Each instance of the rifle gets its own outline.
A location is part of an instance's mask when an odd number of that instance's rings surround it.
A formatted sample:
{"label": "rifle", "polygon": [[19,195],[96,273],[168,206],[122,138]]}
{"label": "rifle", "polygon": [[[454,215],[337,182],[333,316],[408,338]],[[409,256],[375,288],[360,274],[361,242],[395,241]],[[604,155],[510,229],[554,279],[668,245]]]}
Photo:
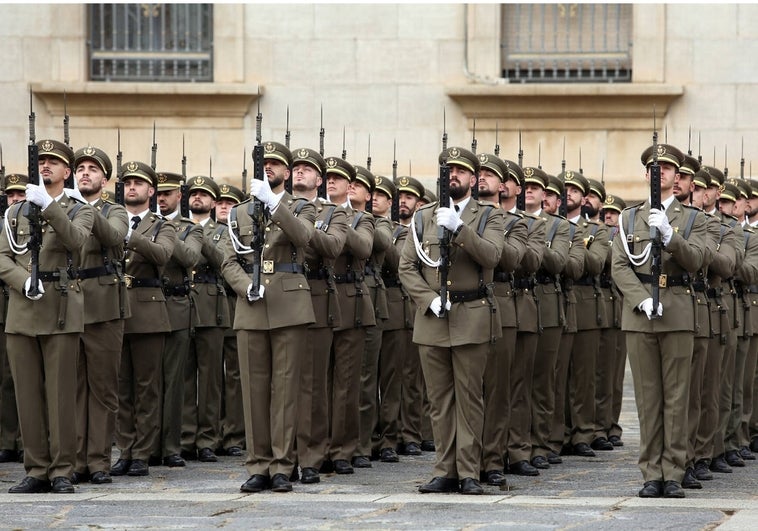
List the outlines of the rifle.
{"label": "rifle", "polygon": [[[439,253],[440,251],[438,271],[440,282],[440,291],[441,307],[439,317],[443,319],[446,315],[446,303],[448,299],[447,284],[449,268],[450,263],[449,258],[451,235],[450,231],[444,227],[438,226]],[[447,162],[447,153],[445,152],[439,168],[438,193],[438,207],[450,207],[450,171]],[[446,130],[443,134],[443,143],[446,144]]]}
{"label": "rifle", "polygon": [[[565,170],[566,166],[565,153],[565,136],[563,142],[563,157],[561,163],[561,173],[564,179],[564,185],[562,190],[561,199],[561,204],[559,208],[559,215],[565,217],[567,216],[567,195],[565,183]],[[581,168],[581,161],[580,166]]]}
{"label": "rifle", "polygon": [[[323,126],[323,105],[322,103],[320,113],[320,120],[319,143],[319,153],[323,158],[324,154],[324,146],[325,130]],[[318,187],[317,193],[318,197],[327,198],[327,182],[326,175],[322,175],[321,183]]]}
{"label": "rifle", "polygon": [[[252,282],[250,290],[254,297],[258,297],[260,291],[261,279],[262,254],[264,245],[265,215],[264,205],[258,197],[254,197],[248,208],[248,212],[251,217],[253,233],[251,242],[252,262]],[[258,180],[266,179],[264,168],[264,151],[262,143],[262,115],[260,111],[260,100],[258,100],[258,112],[256,118],[256,144],[253,150],[254,172],[254,178]]]}
{"label": "rifle", "polygon": [[[479,196],[478,184],[479,176],[475,174],[475,182],[471,190],[471,195],[473,200],[478,200]],[[472,142],[471,146],[472,150],[472,153],[476,154],[477,150],[476,129],[476,122],[473,118],[473,125]]]}
{"label": "rifle", "polygon": [[248,175],[246,167],[246,149],[243,148],[243,168],[241,176],[242,182],[241,189],[243,193],[243,197],[247,195],[247,177]]}
{"label": "rifle", "polygon": [[728,162],[727,151],[727,147],[725,144],[725,159],[724,170],[724,174],[725,182],[728,176]]}
{"label": "rifle", "polygon": [[[42,231],[39,206],[31,202],[27,202],[28,208],[26,213],[29,223],[29,240],[27,244],[27,248],[30,252],[30,286],[27,294],[31,297],[37,297],[40,293],[38,288],[39,280],[39,256],[42,243]],[[30,88],[29,140],[28,151],[28,168],[29,184],[40,185],[38,147],[36,143],[35,122],[36,118],[33,108],[33,95]]]}
{"label": "rifle", "polygon": [[183,134],[181,167],[182,173],[182,183],[180,186],[180,216],[187,218],[190,216],[189,194],[189,186],[187,182],[186,168],[187,160],[185,152],[185,138]]}
{"label": "rifle", "polygon": [[[154,120],[153,129],[153,142],[151,150],[151,167],[154,171],[156,168],[157,145],[156,138],[156,125]],[[149,209],[153,212],[158,212],[157,199],[157,187],[155,192],[150,199],[149,205]]]}
{"label": "rifle", "polygon": [[[290,140],[289,117],[289,106],[287,106],[286,111],[286,126],[285,141],[285,145],[289,150],[290,144]],[[292,172],[292,168],[290,165],[288,168],[290,172],[290,177],[285,181],[284,186],[287,193],[292,193],[293,179]]]}
{"label": "rifle", "polygon": [[[525,210],[525,190],[526,186],[525,183],[521,183],[521,190],[517,198],[516,205],[518,210],[523,211]],[[519,129],[518,140],[519,144],[518,155],[518,163],[519,167],[523,168],[523,156],[521,132]]]}
{"label": "rifle", "polygon": [[8,207],[8,201],[7,196],[5,193],[5,174],[6,170],[4,165],[2,148],[2,144],[0,142],[0,188],[2,189],[2,193],[0,195],[0,217],[4,217],[6,211]]}
{"label": "rifle", "polygon": [[741,155],[740,164],[740,178],[744,180],[744,168],[745,164],[744,153],[744,137],[742,137]]}
{"label": "rifle", "polygon": [[342,153],[342,157],[340,157],[344,160],[346,160],[347,152],[346,153],[345,133],[345,126],[343,126],[343,132]]}
{"label": "rifle", "polygon": [[494,154],[499,157],[500,150],[500,146],[498,142],[498,133],[499,125],[497,122],[496,124],[495,139]]}
{"label": "rifle", "polygon": [[[399,222],[399,191],[396,192],[392,200],[390,216],[391,220],[395,222]],[[396,155],[396,140],[393,140],[393,157],[392,172],[393,182],[397,187],[397,164],[398,166]]]}
{"label": "rifle", "polygon": [[122,157],[120,128],[118,128],[117,139],[117,179],[115,184],[114,199],[117,204],[124,205],[124,184],[122,178],[123,173],[122,168]]}
{"label": "rifle", "polygon": [[[64,138],[64,142],[66,146],[71,147],[70,142],[70,129],[69,131],[70,118],[67,111],[67,99],[65,89],[63,94],[64,102],[64,117],[63,122]],[[73,189],[75,188],[74,173],[73,170],[65,180],[64,185],[65,188]]]}
{"label": "rifle", "polygon": [[[660,232],[656,227],[650,227],[650,238],[652,243],[651,252],[651,275],[653,279],[651,288],[652,294],[653,307],[652,318],[656,319],[660,317],[657,312],[660,299],[660,289],[659,282],[662,270],[662,241]],[[658,137],[655,125],[655,108],[654,110],[653,149],[653,161],[649,168],[650,174],[650,196],[651,208],[662,209],[661,196],[661,171],[658,162]]]}

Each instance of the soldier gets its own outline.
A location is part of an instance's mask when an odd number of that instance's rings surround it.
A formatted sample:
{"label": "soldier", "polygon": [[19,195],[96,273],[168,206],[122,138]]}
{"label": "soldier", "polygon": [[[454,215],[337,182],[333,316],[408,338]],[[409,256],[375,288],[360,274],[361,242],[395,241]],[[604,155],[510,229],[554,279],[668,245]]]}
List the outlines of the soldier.
{"label": "soldier", "polygon": [[193,222],[202,227],[202,251],[199,261],[195,264],[191,295],[197,316],[190,341],[190,351],[188,363],[185,369],[185,384],[182,438],[182,447],[184,451],[197,449],[199,462],[216,462],[215,450],[221,448],[222,443],[220,422],[221,416],[224,330],[230,326],[230,315],[220,268],[223,261],[223,246],[219,246],[220,238],[217,234],[220,226],[210,216],[220,192],[219,186],[209,177],[197,176],[188,180],[189,206]]}
{"label": "soldier", "polygon": [[[652,209],[649,200],[637,207],[624,211],[619,222],[619,232],[613,242],[613,277],[624,296],[622,328],[626,333],[628,355],[633,375],[640,428],[640,451],[639,464],[645,483],[639,493],[639,497],[660,497],[681,498],[685,495],[681,485],[687,461],[687,406],[695,320],[691,294],[688,285],[691,279],[687,271],[695,271],[701,267],[706,243],[706,221],[702,213],[682,207],[673,194],[673,185],[685,156],[671,145],[659,144],[655,153],[652,145],[643,152],[641,160],[647,170],[645,178],[650,179],[650,168],[655,160],[660,166],[660,183],[661,209]],[[661,278],[656,278],[651,274],[650,259],[651,228],[655,228],[661,236]],[[655,308],[651,286],[655,282],[660,288],[660,300]]]}
{"label": "soldier", "polygon": [[[348,191],[351,184],[356,178],[356,170],[351,164],[338,157],[327,157],[326,162],[327,192],[331,201],[346,209],[348,227],[344,246],[334,265],[335,279],[341,314],[341,324],[334,328],[332,360],[330,364],[331,383],[330,418],[331,425],[329,456],[336,474],[350,474],[354,472],[351,461],[356,454],[359,442],[359,415],[361,362],[367,327],[375,326],[375,313],[364,277],[365,265],[373,250],[374,219],[371,214],[353,209],[348,199]],[[331,468],[327,462],[322,470],[326,471]]]}
{"label": "soldier", "polygon": [[126,238],[125,277],[132,316],[125,321],[123,345],[119,373],[119,411],[117,421],[116,442],[121,454],[111,469],[111,475],[145,476],[149,474],[149,457],[160,455],[161,437],[162,368],[164,347],[167,335],[171,328],[162,281],[164,270],[172,255],[177,240],[176,231],[172,223],[150,210],[150,198],[156,193],[158,178],[154,170],[146,163],[131,160],[121,166],[121,179],[124,184],[124,203],[131,223]]}
{"label": "soldier", "polygon": [[[740,453],[743,459],[749,459],[747,452],[758,452],[758,434],[755,430],[758,426],[758,370],[750,371],[751,364],[758,364],[758,352],[754,352],[758,347],[753,345],[753,341],[758,341],[758,311],[752,309],[758,306],[758,285],[754,284],[748,287],[748,296],[751,306],[751,318],[754,335],[750,347],[749,356],[746,362],[743,402],[744,403],[741,439],[746,448],[742,449]],[[752,192],[751,197],[748,201],[747,223],[754,231],[758,230],[758,181],[751,179],[750,183]]]}
{"label": "soldier", "polygon": [[[402,368],[398,442],[398,453],[405,455],[422,455],[422,410],[425,400],[425,393],[418,348],[412,339],[415,306],[409,294],[400,282],[398,274],[399,257],[408,234],[407,230],[412,221],[413,217],[425,194],[424,186],[415,178],[408,176],[401,176],[395,181],[398,197],[398,220],[393,233],[393,246],[397,252],[388,253],[383,270],[383,278],[387,287],[390,320],[387,324],[388,336],[400,335],[401,338],[386,339],[392,344],[397,342],[399,351],[398,355]],[[402,323],[401,331],[390,330],[400,318]]]}
{"label": "soldier", "polygon": [[[2,292],[0,315],[0,364],[0,463],[23,461],[23,451],[18,422],[18,416],[14,384],[8,360],[5,333],[5,323],[9,294],[9,286],[0,278],[0,285]],[[5,176],[5,196],[8,206],[24,200],[28,176],[21,174],[14,173]],[[5,212],[2,212],[2,218],[0,222],[0,229],[4,229],[4,222]]]}
{"label": "soldier", "polygon": [[[234,320],[234,311],[236,304],[236,294],[222,277],[229,313],[229,325],[224,332],[223,355],[224,372],[223,370],[221,422],[222,438],[222,447],[225,455],[238,457],[243,455],[243,449],[245,445],[245,433],[242,394],[239,369],[239,360],[237,352],[236,334],[231,325]],[[233,185],[221,184],[219,196],[215,208],[215,216],[217,227],[213,237],[214,242],[227,237],[228,214],[233,206],[245,200],[245,196],[241,190]]]}
{"label": "soldier", "polygon": [[523,175],[520,168],[491,154],[481,153],[478,157],[480,164],[478,183],[479,199],[493,203],[504,209],[505,225],[503,252],[493,275],[495,296],[500,312],[502,336],[490,345],[484,376],[484,423],[482,439],[482,459],[480,479],[490,485],[503,486],[506,482],[504,457],[507,438],[510,384],[509,373],[515,354],[518,319],[511,280],[513,274],[526,253],[528,225],[534,218],[528,219],[515,209],[515,200],[518,195]]}
{"label": "soldier", "polygon": [[[234,326],[237,332],[247,444],[246,469],[252,475],[239,489],[244,492],[259,492],[268,488],[276,492],[288,492],[293,489],[289,478],[295,470],[295,443],[301,358],[307,353],[307,326],[315,321],[304,265],[306,247],[314,231],[315,207],[304,198],[295,198],[285,190],[285,183],[291,176],[292,155],[286,147],[276,142],[265,142],[262,147],[265,175],[262,180],[254,178],[249,182],[253,198],[232,208],[229,219],[229,238],[226,242],[222,272],[227,281],[238,295]],[[265,208],[261,220],[254,217],[258,206]],[[262,235],[262,249],[255,249],[257,235]],[[250,278],[256,269],[262,273],[259,278]],[[260,258],[259,269],[253,261]]]}
{"label": "soldier", "polygon": [[[386,251],[392,242],[392,225],[387,217],[374,217],[374,229],[372,255],[365,261],[364,278],[373,307],[376,326],[365,327],[365,343],[361,365],[359,420],[359,440],[356,452],[352,459],[352,465],[356,468],[371,468],[370,456],[372,455],[371,440],[377,420],[378,400],[378,369],[383,323],[388,317],[386,290],[381,277],[381,268]],[[368,169],[356,165],[356,179],[351,183],[348,195],[352,208],[360,212],[366,210],[366,205],[371,202],[375,187],[375,177]],[[396,462],[398,458],[394,447],[385,451],[385,462]]]}
{"label": "soldier", "polygon": [[[431,481],[419,487],[419,492],[458,492],[475,495],[484,493],[479,483],[484,415],[483,406],[483,379],[490,343],[502,333],[492,286],[493,271],[503,253],[505,225],[502,210],[489,203],[471,199],[471,187],[476,184],[479,162],[475,155],[465,149],[454,147],[441,152],[438,160],[449,167],[450,205],[431,204],[419,210],[414,217],[412,236],[408,237],[400,258],[399,269],[400,280],[417,304],[413,340],[418,344],[430,405],[436,452],[436,460]],[[447,285],[448,298],[443,299],[440,293],[440,276],[435,262],[439,257],[438,228],[444,228],[451,233],[449,248],[450,255]]]}
{"label": "soldier", "polygon": [[77,406],[78,442],[77,461],[72,480],[75,484],[88,479],[95,484],[110,483],[111,448],[118,409],[118,375],[125,318],[131,317],[123,277],[122,262],[124,251],[124,239],[128,230],[127,212],[122,205],[104,202],[101,196],[102,190],[112,174],[112,164],[107,154],[100,149],[88,146],[77,151],[74,157],[75,176],[79,192],[96,211],[92,232],[81,251],[81,268],[78,273],[85,299],[84,332],[81,336],[77,367],[78,376]]}
{"label": "soldier", "polygon": [[344,247],[348,226],[345,208],[318,197],[318,191],[326,170],[326,162],[317,151],[306,148],[293,150],[293,192],[313,203],[317,212],[314,232],[306,250],[307,277],[311,290],[310,294],[316,321],[308,327],[307,353],[302,359],[300,389],[298,400],[297,452],[301,471],[301,483],[308,484],[321,482],[319,472],[327,457],[329,446],[329,403],[328,380],[330,356],[333,338],[333,328],[341,325],[341,313],[334,280],[334,262]]}
{"label": "soldier", "polygon": [[[546,234],[541,243],[544,248],[541,262],[535,276],[535,295],[539,303],[539,320],[542,331],[538,339],[534,363],[535,368],[530,382],[531,424],[531,465],[536,469],[546,469],[560,461],[558,454],[552,451],[549,442],[556,407],[563,411],[563,403],[555,403],[556,371],[561,336],[565,322],[565,305],[559,276],[567,267],[571,240],[569,236],[570,223],[558,214],[563,188],[563,182],[555,176],[547,175],[547,184],[544,192],[536,189],[537,198],[527,203],[527,211],[544,221]],[[533,176],[541,173],[533,170]]]}
{"label": "soldier", "polygon": [[[627,356],[624,336],[621,330],[622,296],[612,279],[611,272],[612,256],[609,252],[606,266],[600,278],[600,285],[603,290],[609,290],[606,301],[606,310],[609,316],[609,323],[610,327],[605,330],[606,337],[604,342],[606,355],[610,357],[608,373],[611,384],[611,395],[609,408],[606,412],[603,427],[608,440],[615,447],[623,446],[622,434],[623,430],[619,423],[623,397],[623,387]],[[607,194],[603,207],[604,222],[609,229],[609,241],[611,245],[614,237],[618,230],[618,220],[622,211],[626,208],[626,202],[617,195]],[[603,414],[596,415],[603,421]]]}
{"label": "soldier", "polygon": [[196,459],[197,455],[193,445],[192,452],[185,452],[182,445],[184,404],[186,395],[185,382],[190,349],[190,339],[193,327],[197,319],[197,312],[190,297],[190,283],[193,267],[201,257],[202,241],[202,230],[181,212],[182,193],[181,188],[185,178],[180,174],[169,172],[158,172],[157,202],[161,215],[169,221],[176,232],[176,241],[170,260],[165,266],[162,276],[163,288],[171,329],[166,338],[162,360],[162,416],[160,453],[155,456],[156,463],[171,467],[182,467],[186,465],[184,457]]}
{"label": "soldier", "polygon": [[[5,230],[0,238],[0,276],[11,290],[5,327],[8,356],[15,387],[20,429],[24,444],[24,468],[27,476],[18,484],[9,489],[9,493],[74,493],[70,479],[75,467],[77,445],[76,423],[70,418],[76,406],[76,356],[80,335],[84,330],[84,296],[75,272],[80,263],[80,250],[91,234],[95,214],[92,208],[64,194],[64,180],[70,176],[74,152],[63,143],[51,139],[38,142],[40,185],[28,184],[26,188],[26,201],[14,204],[6,213]],[[39,207],[38,221],[42,237],[38,263],[32,264],[29,255],[30,226],[29,213],[30,203]],[[38,266],[37,293],[32,289],[29,269],[31,265]]]}

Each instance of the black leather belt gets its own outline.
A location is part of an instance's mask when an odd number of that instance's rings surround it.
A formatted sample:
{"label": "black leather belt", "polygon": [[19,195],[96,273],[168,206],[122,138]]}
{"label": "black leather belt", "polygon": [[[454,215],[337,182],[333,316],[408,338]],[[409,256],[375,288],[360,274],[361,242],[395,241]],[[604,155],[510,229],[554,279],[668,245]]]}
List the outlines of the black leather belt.
{"label": "black leather belt", "polygon": [[61,276],[60,271],[38,271],[38,279],[43,282],[55,282],[59,281]]}
{"label": "black leather belt", "polygon": [[362,280],[362,277],[356,277],[355,272],[348,272],[344,274],[335,274],[334,279],[337,284],[349,283]]}
{"label": "black leather belt", "polygon": [[390,288],[400,287],[401,285],[399,278],[395,277],[383,277],[383,280],[385,287]]}
{"label": "black leather belt", "polygon": [[506,282],[510,282],[512,276],[508,273],[499,271],[495,271],[493,275],[493,279],[495,282],[499,282],[503,283]]}
{"label": "black leather belt", "polygon": [[612,287],[612,279],[609,275],[603,274],[601,274],[599,281],[600,287],[604,289],[608,289]]}
{"label": "black leather belt", "polygon": [[534,289],[534,283],[533,279],[529,278],[518,278],[513,280],[513,289]]}
{"label": "black leather belt", "polygon": [[585,286],[593,286],[594,284],[594,277],[588,275],[584,275],[579,279],[574,281],[574,285]]}
{"label": "black leather belt", "polygon": [[125,282],[128,288],[163,288],[162,283],[159,279],[155,278],[137,278],[131,277],[127,275],[125,278]]}
{"label": "black leather belt", "polygon": [[745,288],[745,291],[752,294],[758,294],[758,285],[750,285]]}
{"label": "black leather belt", "polygon": [[196,272],[193,278],[193,282],[197,284],[203,283],[210,284],[214,284],[218,283],[219,277],[214,273],[198,273]]}
{"label": "black leather belt", "polygon": [[107,266],[103,266],[83,269],[78,270],[77,274],[77,278],[82,279],[94,278],[104,276],[111,276],[117,273],[115,269],[112,265]]}
{"label": "black leather belt", "polygon": [[675,276],[663,274],[660,275],[660,279],[656,279],[653,275],[639,273],[635,273],[637,277],[642,283],[649,284],[657,283],[661,287],[689,286],[691,279],[688,275],[679,275]]}
{"label": "black leather belt", "polygon": [[479,288],[479,289],[467,291],[448,291],[448,297],[451,302],[464,302],[471,301],[483,298],[487,296],[486,288]]}
{"label": "black leather belt", "polygon": [[[703,281],[696,281],[692,283],[692,287],[694,291],[701,292],[711,291],[713,290],[707,288],[705,282]],[[708,296],[712,296],[709,293]]]}
{"label": "black leather belt", "polygon": [[[263,260],[261,267],[261,273],[265,274],[282,273],[293,273],[304,274],[305,269],[302,264],[290,263],[274,263],[273,261]],[[240,265],[247,274],[253,274],[254,264],[247,262]]]}
{"label": "black leather belt", "polygon": [[188,287],[183,285],[177,285],[173,286],[163,286],[164,295],[169,296],[187,296],[190,291]]}
{"label": "black leather belt", "polygon": [[329,272],[325,269],[321,269],[313,270],[309,270],[306,275],[306,279],[313,280],[317,279],[320,280],[327,279],[329,276]]}
{"label": "black leather belt", "polygon": [[709,298],[714,298],[722,296],[723,292],[723,289],[719,287],[720,288],[711,288],[707,289],[706,294]]}
{"label": "black leather belt", "polygon": [[537,273],[535,277],[535,280],[536,284],[551,284],[555,283],[555,277],[551,275],[544,273]]}

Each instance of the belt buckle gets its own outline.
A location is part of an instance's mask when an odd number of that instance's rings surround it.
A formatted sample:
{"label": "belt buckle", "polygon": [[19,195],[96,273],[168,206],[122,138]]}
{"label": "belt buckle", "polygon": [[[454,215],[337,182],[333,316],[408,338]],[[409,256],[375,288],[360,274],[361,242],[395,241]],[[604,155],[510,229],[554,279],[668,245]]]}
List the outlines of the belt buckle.
{"label": "belt buckle", "polygon": [[133,283],[133,281],[132,283],[134,277],[130,275],[124,275],[124,281],[125,285],[127,288],[131,288]]}
{"label": "belt buckle", "polygon": [[274,272],[274,261],[272,260],[263,260],[262,267],[262,272],[265,274],[273,274]]}
{"label": "belt buckle", "polygon": [[667,275],[665,274],[660,274],[659,277],[658,284],[659,288],[666,288],[667,286]]}

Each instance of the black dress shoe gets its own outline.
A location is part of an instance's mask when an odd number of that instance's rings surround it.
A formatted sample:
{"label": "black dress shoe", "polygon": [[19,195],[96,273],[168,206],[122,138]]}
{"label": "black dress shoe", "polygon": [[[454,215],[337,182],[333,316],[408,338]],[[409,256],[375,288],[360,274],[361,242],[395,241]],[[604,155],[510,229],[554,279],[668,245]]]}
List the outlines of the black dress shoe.
{"label": "black dress shoe", "polygon": [[663,496],[665,498],[685,498],[685,492],[679,482],[675,481],[666,481],[664,485]]}
{"label": "black dress shoe", "polygon": [[195,450],[181,450],[180,455],[183,459],[190,461],[194,461],[198,459],[197,451]]}
{"label": "black dress shoe", "polygon": [[563,462],[561,457],[557,454],[553,452],[548,452],[547,456],[547,460],[549,464],[553,465],[554,464],[562,464]]}
{"label": "black dress shoe", "polygon": [[293,483],[300,480],[299,479],[300,477],[297,465],[295,465],[291,474],[289,478],[289,481]]}
{"label": "black dress shoe", "polygon": [[17,461],[20,463],[24,463],[24,451],[23,449],[18,451],[18,456]]}
{"label": "black dress shoe", "polygon": [[694,474],[696,478],[701,481],[707,481],[715,479],[713,475],[709,469],[709,464],[707,460],[700,460],[696,462],[694,469]]}
{"label": "black dress shoe", "polygon": [[149,475],[149,468],[147,463],[143,460],[134,459],[128,469],[127,474],[129,476],[145,476]]}
{"label": "black dress shoe", "polygon": [[118,459],[116,463],[111,466],[110,474],[113,476],[121,476],[127,473],[132,462],[131,460],[123,459]]}
{"label": "black dress shoe", "polygon": [[301,477],[300,481],[304,484],[311,484],[320,482],[320,476],[318,471],[314,468],[310,467],[306,467],[301,470]]}
{"label": "black dress shoe", "polygon": [[259,474],[255,474],[250,477],[240,488],[241,492],[257,493],[269,488],[269,477]]}
{"label": "black dress shoe", "polygon": [[61,494],[70,494],[75,492],[74,486],[69,478],[64,476],[61,476],[53,478],[51,492]]}
{"label": "black dress shoe", "polygon": [[322,473],[326,474],[334,472],[334,464],[332,460],[328,459],[324,460],[324,461],[319,469],[319,472]]}
{"label": "black dress shoe", "polygon": [[501,486],[506,484],[507,479],[503,472],[499,470],[489,470],[484,475],[484,480],[488,485],[497,486]]}
{"label": "black dress shoe", "polygon": [[547,458],[543,456],[538,455],[531,459],[531,465],[537,469],[550,469],[550,464]]}
{"label": "black dress shoe", "polygon": [[663,494],[663,481],[649,481],[645,482],[643,487],[638,493],[639,498],[660,498]]}
{"label": "black dress shoe", "polygon": [[732,470],[727,463],[724,457],[724,455],[720,455],[712,460],[710,464],[709,469],[714,472],[721,473],[732,473]]}
{"label": "black dress shoe", "polygon": [[338,459],[333,461],[334,471],[338,474],[353,474],[354,470],[348,461],[343,459]]}
{"label": "black dress shoe", "polygon": [[604,451],[608,451],[613,450],[614,446],[609,440],[604,437],[599,437],[594,439],[590,446],[593,450]]}
{"label": "black dress shoe", "polygon": [[620,437],[621,436],[613,435],[608,437],[608,441],[615,447],[620,447],[624,446],[624,444]]}
{"label": "black dress shoe", "polygon": [[90,476],[88,472],[73,472],[71,478],[71,484],[77,484],[87,482],[90,480]]}
{"label": "black dress shoe", "polygon": [[435,450],[435,444],[433,440],[423,440],[420,445],[420,449],[425,452],[434,452]]}
{"label": "black dress shoe", "polygon": [[157,456],[150,456],[148,460],[148,465],[149,467],[162,465],[162,461],[161,457]]}
{"label": "black dress shoe", "polygon": [[180,455],[176,454],[172,454],[163,458],[163,465],[169,467],[186,467],[186,462]]}
{"label": "black dress shoe", "polygon": [[574,455],[574,449],[573,445],[569,444],[563,444],[560,452],[560,456],[569,456]]}
{"label": "black dress shoe", "polygon": [[435,477],[429,482],[419,487],[419,493],[447,493],[458,492],[459,486],[459,481],[454,478]]}
{"label": "black dress shoe", "polygon": [[274,475],[271,479],[271,489],[273,492],[277,492],[281,493],[286,492],[292,492],[292,484],[289,479],[285,474],[278,473]]}
{"label": "black dress shoe", "polygon": [[217,462],[217,458],[215,454],[211,449],[206,447],[199,450],[198,455],[198,460],[201,462]]}
{"label": "black dress shoe", "polygon": [[239,446],[230,446],[230,447],[226,449],[226,455],[229,456],[239,457],[244,455],[244,453],[241,447]]}
{"label": "black dress shoe", "polygon": [[380,450],[380,461],[387,463],[395,463],[399,462],[399,458],[397,454],[393,448],[388,447]]}
{"label": "black dress shoe", "polygon": [[422,449],[418,443],[413,442],[405,444],[402,452],[400,452],[402,455],[417,456],[422,454]]}
{"label": "black dress shoe", "polygon": [[539,476],[539,471],[526,460],[523,460],[515,463],[511,463],[508,469],[510,473],[523,476]]}
{"label": "black dress shoe", "polygon": [[3,449],[0,452],[0,463],[14,462],[18,459],[18,454],[15,450]]}
{"label": "black dress shoe", "polygon": [[688,467],[685,472],[684,478],[683,478],[681,486],[687,489],[702,489],[702,485],[695,476],[694,469],[693,467]]}
{"label": "black dress shoe", "polygon": [[758,437],[753,437],[750,442],[749,449],[753,452],[754,452],[758,453]]}
{"label": "black dress shoe", "polygon": [[93,484],[105,484],[112,483],[112,479],[110,474],[106,472],[100,471],[96,471],[98,472],[93,473],[90,481]]}
{"label": "black dress shoe", "polygon": [[18,484],[10,488],[8,492],[11,493],[45,493],[50,492],[51,488],[50,482],[46,480],[42,480],[29,476],[27,476]]}
{"label": "black dress shoe", "polygon": [[595,452],[591,449],[589,445],[585,443],[578,443],[573,446],[573,451],[574,455],[577,455],[583,457],[594,457],[596,456]]}
{"label": "black dress shoe", "polygon": [[747,446],[744,446],[740,448],[739,453],[740,457],[744,460],[756,460],[756,457],[750,450]]}
{"label": "black dress shoe", "polygon": [[[371,468],[372,466],[371,462],[369,457],[365,456],[356,456],[352,458],[352,466],[356,468]],[[335,462],[335,469],[337,469],[336,460]],[[342,472],[337,471],[338,474]],[[352,473],[351,471],[346,473]]]}
{"label": "black dress shoe", "polygon": [[729,466],[734,467],[745,467],[745,462],[740,456],[738,450],[731,450],[726,452],[725,456],[725,460]]}
{"label": "black dress shoe", "polygon": [[460,488],[459,493],[467,495],[479,495],[483,494],[484,490],[479,481],[474,478],[464,478],[460,483]]}

